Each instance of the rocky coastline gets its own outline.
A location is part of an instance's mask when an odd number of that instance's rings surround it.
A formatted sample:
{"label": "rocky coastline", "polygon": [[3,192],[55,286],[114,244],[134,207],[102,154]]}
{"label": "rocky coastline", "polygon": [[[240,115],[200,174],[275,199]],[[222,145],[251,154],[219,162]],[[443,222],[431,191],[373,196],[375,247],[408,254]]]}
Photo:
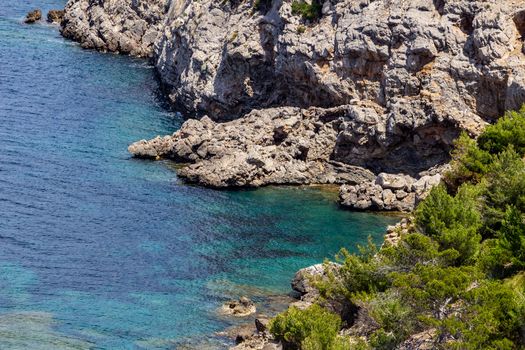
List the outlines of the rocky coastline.
{"label": "rocky coastline", "polygon": [[[134,157],[154,159],[167,158],[185,165],[177,173],[186,181],[216,188],[279,185],[337,184],[341,186],[339,200],[342,206],[357,210],[411,211],[440,180],[445,171],[453,141],[462,131],[476,137],[486,125],[494,121],[506,110],[515,109],[525,102],[525,4],[516,0],[414,0],[327,0],[320,3],[322,10],[317,19],[310,20],[293,13],[289,0],[265,1],[256,6],[251,1],[232,1],[146,0],[141,2],[69,0],[61,25],[61,33],[86,48],[150,57],[172,101],[190,117],[175,134],[137,141],[128,147]],[[302,296],[296,306],[307,306],[316,296],[307,276],[321,276],[325,273],[322,264],[299,271],[291,286]],[[274,343],[260,320],[251,335],[247,335],[235,349],[279,349],[279,344]],[[357,336],[367,331],[367,315],[356,309],[342,311],[347,306],[336,302],[326,307],[337,308],[338,314],[351,313],[353,326],[345,330]],[[387,232],[387,242],[394,243],[409,223],[405,221]],[[425,348],[425,334],[419,334],[399,348]]]}
{"label": "rocky coastline", "polygon": [[[491,1],[414,1],[328,0],[320,3],[322,9],[315,19],[307,19],[291,10],[292,1],[232,1],[146,0],[142,2],[69,0],[61,24],[61,33],[86,48],[150,57],[171,100],[191,117],[176,134],[131,144],[130,151],[136,157],[169,158],[188,164],[178,174],[188,181],[214,187],[259,186],[273,184],[341,184],[341,204],[354,209],[411,211],[433,179],[427,182],[427,173],[446,164],[453,141],[462,130],[474,136],[506,110],[518,107],[525,101],[525,57],[522,37],[525,33],[525,6],[517,0]],[[376,179],[380,173],[411,178],[407,181],[416,185],[398,189],[381,186]]]}

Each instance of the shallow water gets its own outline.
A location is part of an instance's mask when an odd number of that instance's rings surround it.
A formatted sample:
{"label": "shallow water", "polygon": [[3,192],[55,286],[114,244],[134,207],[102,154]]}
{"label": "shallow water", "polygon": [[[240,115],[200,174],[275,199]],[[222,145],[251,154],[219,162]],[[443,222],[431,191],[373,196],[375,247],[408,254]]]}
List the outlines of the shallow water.
{"label": "shallow water", "polygon": [[22,24],[22,17],[32,8],[50,9],[63,7],[65,0],[1,0],[0,5],[0,349],[171,349],[190,339],[217,341],[210,335],[232,323],[214,311],[226,299],[249,293],[260,303],[269,295],[288,293],[290,280],[296,270],[331,256],[341,247],[364,242],[369,234],[380,240],[385,226],[396,220],[388,217],[344,211],[336,207],[335,194],[315,188],[295,187],[237,191],[218,191],[185,185],[177,179],[171,163],[131,160],[126,150],[128,144],[136,140],[174,132],[182,122],[180,115],[165,108],[152,68],[143,60],[82,50],[76,44],[63,40],[55,27],[43,23],[30,26]]}

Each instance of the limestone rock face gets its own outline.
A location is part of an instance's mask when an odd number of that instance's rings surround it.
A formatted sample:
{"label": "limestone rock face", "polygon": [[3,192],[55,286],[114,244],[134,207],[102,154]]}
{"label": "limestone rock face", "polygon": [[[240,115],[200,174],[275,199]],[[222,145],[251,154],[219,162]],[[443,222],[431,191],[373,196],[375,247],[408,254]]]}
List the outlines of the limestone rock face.
{"label": "limestone rock face", "polygon": [[251,2],[179,1],[172,2],[162,37],[156,45],[155,63],[162,79],[171,89],[171,98],[189,111],[208,114],[212,119],[229,119],[241,116],[254,108],[277,106],[322,107],[351,106],[350,115],[337,138],[332,158],[344,163],[361,166],[377,172],[405,172],[415,177],[419,171],[445,161],[452,141],[462,129],[476,135],[486,123],[501,115],[504,110],[519,106],[525,99],[525,81],[521,75],[525,61],[521,36],[525,26],[525,4],[514,0],[464,1],[400,0],[387,1],[329,0],[324,2],[322,15],[318,22],[308,23],[291,13],[291,1],[274,1],[265,9],[253,9]]}
{"label": "limestone rock face", "polygon": [[104,51],[126,53],[138,56],[151,56],[153,52],[153,44],[158,39],[164,20],[169,0],[69,0],[65,8],[65,13],[63,18],[61,32],[64,37],[80,42],[82,47]]}

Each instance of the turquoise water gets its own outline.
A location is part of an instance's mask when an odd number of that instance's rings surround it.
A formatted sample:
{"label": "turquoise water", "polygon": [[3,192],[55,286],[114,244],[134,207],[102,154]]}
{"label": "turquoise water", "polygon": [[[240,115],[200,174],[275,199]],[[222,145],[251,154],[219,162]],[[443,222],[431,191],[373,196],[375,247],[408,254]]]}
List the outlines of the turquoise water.
{"label": "turquoise water", "polygon": [[63,7],[65,0],[1,0],[0,5],[0,349],[181,349],[184,342],[207,341],[225,348],[229,342],[212,335],[235,322],[216,314],[216,310],[225,300],[247,294],[263,305],[274,296],[289,292],[289,281],[296,270],[331,256],[341,247],[365,241],[368,234],[380,239],[385,226],[396,219],[340,210],[335,203],[334,194],[314,188],[270,188],[240,191],[218,191],[185,185],[176,178],[172,163],[131,160],[126,150],[128,144],[136,140],[174,132],[182,123],[181,116],[167,108],[159,92],[153,69],[143,60],[82,50],[76,44],[63,40],[55,27],[44,24],[29,26],[22,23],[24,14],[35,6],[46,10]]}

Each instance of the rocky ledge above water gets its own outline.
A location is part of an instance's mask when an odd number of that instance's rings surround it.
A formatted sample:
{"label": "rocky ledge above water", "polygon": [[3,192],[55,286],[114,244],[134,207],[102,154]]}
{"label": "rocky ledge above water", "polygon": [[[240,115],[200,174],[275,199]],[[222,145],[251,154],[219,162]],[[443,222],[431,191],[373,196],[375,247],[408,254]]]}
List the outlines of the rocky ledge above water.
{"label": "rocky ledge above water", "polygon": [[244,118],[226,123],[217,123],[206,117],[199,120],[190,120],[184,123],[180,130],[170,136],[158,137],[149,141],[142,140],[129,146],[130,153],[137,157],[154,158],[161,157],[173,159],[180,162],[191,163],[179,171],[179,175],[189,181],[213,187],[248,186],[259,186],[273,184],[349,183],[355,184],[374,179],[373,173],[361,167],[349,165],[330,158],[336,145],[338,132],[343,127],[345,110],[343,107],[331,110],[313,108],[306,110],[289,107],[254,111]]}
{"label": "rocky ledge above water", "polygon": [[[180,176],[188,181],[214,187],[234,187],[249,186],[254,187],[272,184],[342,184],[340,198],[343,205],[354,209],[410,211],[431,187],[439,182],[440,176],[435,169],[434,174],[422,173],[418,180],[408,175],[379,174],[376,178],[373,172],[361,166],[352,165],[343,157],[338,157],[338,148],[359,150],[359,136],[370,137],[367,123],[371,113],[366,109],[353,106],[342,106],[331,109],[313,108],[305,109],[288,107],[252,111],[245,118],[225,123],[217,123],[206,117],[185,122],[179,131],[170,136],[158,137],[148,141],[142,140],[129,146],[129,152],[138,158],[169,158],[187,165],[178,171]],[[377,148],[378,162],[394,159],[397,155],[390,153],[388,146],[384,146],[382,153]],[[421,154],[431,153],[432,145],[427,145],[428,149],[421,148]],[[382,135],[374,134],[376,138],[380,139]],[[348,139],[347,134],[356,136]],[[373,161],[371,156],[366,161]]]}

